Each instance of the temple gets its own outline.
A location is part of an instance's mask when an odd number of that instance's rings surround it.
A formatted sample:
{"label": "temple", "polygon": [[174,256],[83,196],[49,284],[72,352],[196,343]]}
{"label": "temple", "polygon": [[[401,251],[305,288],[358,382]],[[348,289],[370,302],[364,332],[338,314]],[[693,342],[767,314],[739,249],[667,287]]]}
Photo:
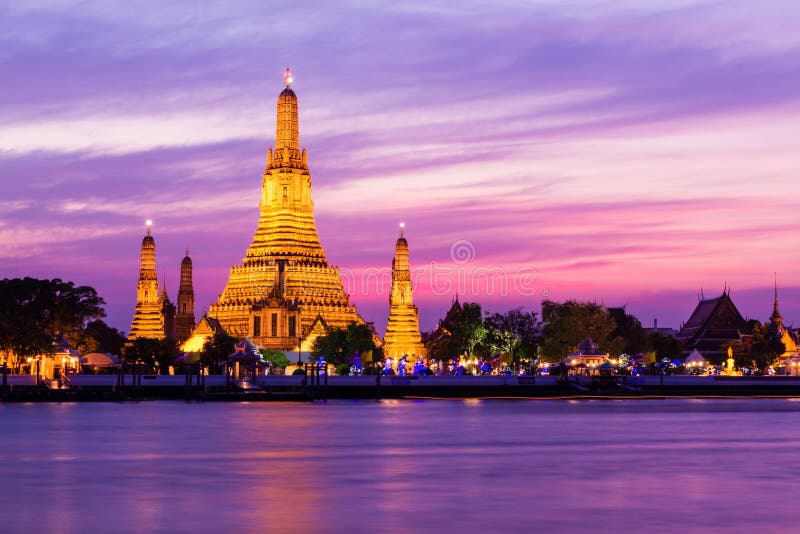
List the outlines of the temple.
{"label": "temple", "polygon": [[151,222],[147,220],[147,231],[141,246],[140,270],[137,288],[137,301],[131,328],[128,337],[129,342],[141,338],[163,339],[170,336],[172,332],[174,309],[164,289],[160,295],[156,271],[156,251],[154,238],[151,234]]}
{"label": "temple", "polygon": [[175,320],[176,310],[175,306],[168,297],[166,289],[166,279],[164,279],[162,283],[158,302],[161,313],[163,324],[164,334],[164,338],[171,339],[175,339]]}
{"label": "temple", "polygon": [[576,351],[567,354],[567,360],[573,365],[578,365],[582,364],[588,367],[596,367],[602,365],[610,356],[608,352],[601,349],[598,344],[591,339],[591,337],[586,337],[581,343],[577,345]]}
{"label": "temple", "polygon": [[392,284],[390,298],[390,311],[383,346],[385,357],[397,358],[404,355],[413,356],[425,356],[426,352],[420,336],[418,321],[418,308],[413,304],[408,245],[403,230],[402,222],[400,236],[397,240],[395,248],[395,254],[392,264]]}
{"label": "temple", "polygon": [[459,323],[464,315],[464,310],[459,300],[458,295],[455,295],[450,308],[443,319],[438,323],[434,330],[427,333],[423,334],[423,341],[426,347],[428,357],[433,359],[440,360],[446,359],[458,353],[458,349],[455,345],[453,338],[453,332],[457,330]]}
{"label": "temple", "polygon": [[779,305],[777,285],[777,281],[775,281],[775,288],[773,308],[773,312],[771,316],[767,332],[770,341],[778,341],[783,343],[785,349],[783,354],[778,355],[778,364],[782,364],[784,361],[798,353],[798,346],[796,341],[792,334],[791,330],[785,327],[783,323],[783,318],[779,309]]}
{"label": "temple", "polygon": [[741,332],[745,330],[746,322],[730,297],[729,290],[726,289],[719,297],[708,299],[701,299],[689,319],[680,329],[677,338],[684,346],[684,357],[696,349],[709,360],[720,364],[727,356],[723,353],[722,345],[731,341],[741,341]]}
{"label": "temple", "polygon": [[194,307],[195,307],[192,275],[193,265],[187,248],[186,254],[181,263],[180,280],[177,302],[177,307],[175,319],[175,336],[178,343],[181,344],[190,337],[195,326],[195,320]]}
{"label": "temple", "polygon": [[183,342],[180,349],[185,353],[199,353],[203,351],[206,342],[214,338],[214,336],[225,333],[224,329],[216,319],[203,315],[198,323],[193,330],[190,337]]}
{"label": "temple", "polygon": [[345,291],[337,268],[329,265],[317,234],[313,212],[311,175],[308,167],[306,150],[299,147],[298,98],[290,86],[293,80],[287,67],[284,89],[278,97],[275,149],[269,148],[262,180],[259,221],[253,240],[241,264],[232,267],[224,290],[207,314],[216,319],[229,334],[236,337],[249,337],[254,343],[278,350],[292,350],[300,344],[307,348],[320,329],[313,326],[322,324],[328,327],[344,327],[351,322],[364,323]]}

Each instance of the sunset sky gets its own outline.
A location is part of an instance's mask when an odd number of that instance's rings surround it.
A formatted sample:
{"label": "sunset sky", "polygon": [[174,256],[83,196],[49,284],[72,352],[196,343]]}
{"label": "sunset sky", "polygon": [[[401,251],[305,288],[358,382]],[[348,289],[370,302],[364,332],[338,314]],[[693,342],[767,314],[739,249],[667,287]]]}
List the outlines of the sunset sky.
{"label": "sunset sky", "polygon": [[56,277],[94,286],[107,302],[108,322],[127,332],[134,309],[140,243],[148,217],[154,220],[159,276],[166,276],[168,294],[176,297],[181,257],[188,246],[194,262],[198,317],[223,289],[230,266],[240,262],[256,228],[260,184],[268,147],[275,143],[275,107],[285,66],[291,66],[299,99],[301,144],[308,149],[318,232],[330,262],[343,270],[346,288],[361,314],[383,332],[388,311],[388,274],[400,220],[406,223],[422,330],[431,329],[457,293],[496,312],[521,305],[538,311],[541,298],[591,300],[629,308],[645,325],[678,326],[689,317],[701,288],[706,297],[719,295],[726,283],[744,316],[766,320],[771,312],[773,272],[777,273],[785,322],[800,324],[800,31],[800,3],[788,1],[678,1],[384,2],[225,2],[166,6],[161,2],[0,2],[0,277]]}

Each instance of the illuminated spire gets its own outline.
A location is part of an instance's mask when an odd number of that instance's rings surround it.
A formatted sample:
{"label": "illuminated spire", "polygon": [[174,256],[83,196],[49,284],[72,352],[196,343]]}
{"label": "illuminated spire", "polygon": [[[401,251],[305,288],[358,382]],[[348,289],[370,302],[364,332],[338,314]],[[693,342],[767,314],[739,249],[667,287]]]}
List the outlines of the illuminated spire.
{"label": "illuminated spire", "polygon": [[[313,215],[312,178],[308,168],[306,151],[300,148],[298,121],[298,98],[293,90],[291,69],[284,72],[284,87],[278,95],[276,113],[276,137],[274,148],[267,150],[267,164],[261,177],[261,191],[258,226],[242,264],[232,267],[224,291],[207,312],[230,334],[239,337],[248,337],[271,348],[286,350],[296,347],[296,340],[302,337],[309,345],[318,318],[322,319],[321,325],[329,327],[345,327],[353,321],[364,324],[344,290],[338,269],[329,266],[320,242]],[[272,295],[282,295],[280,320],[275,329],[270,328],[268,306],[273,306]],[[261,318],[261,327],[256,328],[255,316]],[[179,312],[183,313],[183,303],[179,301]],[[267,331],[278,332],[275,336],[267,335]]]}
{"label": "illuminated spire", "polygon": [[777,304],[778,299],[777,284],[777,274],[775,271],[774,276],[774,295],[775,301]]}
{"label": "illuminated spire", "polygon": [[779,310],[779,306],[777,288],[777,275],[775,272],[774,279],[774,303],[773,312],[770,318],[770,323],[768,329],[769,340],[781,340],[786,330],[783,324],[783,319]]}
{"label": "illuminated spire", "polygon": [[779,304],[777,286],[777,273],[774,273],[774,304],[772,317],[773,319],[780,318],[782,319],[779,309]]}
{"label": "illuminated spire", "polygon": [[426,352],[419,332],[418,310],[413,303],[413,292],[410,272],[408,243],[404,235],[405,224],[400,222],[400,236],[397,240],[395,248],[395,254],[392,264],[392,281],[391,292],[389,301],[390,307],[384,343],[384,354],[388,357],[399,357],[405,354],[420,356],[424,356]]}
{"label": "illuminated spire", "polygon": [[[286,88],[280,93],[277,106],[276,140],[275,151],[275,155],[279,160],[285,158],[290,159],[292,156],[299,157],[299,136],[298,113],[298,103],[296,94],[290,87],[294,80],[289,69],[287,68],[284,77],[284,81]],[[284,155],[284,149],[288,149]],[[297,152],[297,154],[292,154],[292,152]]]}
{"label": "illuminated spire", "polygon": [[177,298],[177,307],[175,321],[175,332],[176,338],[180,344],[190,337],[195,326],[195,298],[193,289],[192,274],[193,266],[188,247],[187,247],[185,256],[181,262],[180,275],[180,281]]}
{"label": "illuminated spire", "polygon": [[400,236],[401,238],[404,237],[404,232],[405,224],[404,222],[400,222],[399,224],[400,232]]}
{"label": "illuminated spire", "polygon": [[155,241],[151,232],[152,222],[149,218],[146,222],[147,234],[142,240],[141,249],[139,279],[137,285],[137,301],[132,323],[128,338],[131,340],[144,337],[148,338],[163,339],[165,335],[164,322],[161,312],[161,305],[162,301],[159,295],[159,289],[156,270],[156,252]]}
{"label": "illuminated spire", "polygon": [[156,257],[155,242],[151,232],[152,221],[148,219],[146,230],[147,228],[146,235],[142,241],[140,261],[140,280],[152,280],[157,282],[156,265]]}
{"label": "illuminated spire", "polygon": [[160,292],[159,297],[159,302],[163,304],[165,302],[168,300],[168,297],[166,289],[166,275],[164,271],[162,274],[162,283]]}

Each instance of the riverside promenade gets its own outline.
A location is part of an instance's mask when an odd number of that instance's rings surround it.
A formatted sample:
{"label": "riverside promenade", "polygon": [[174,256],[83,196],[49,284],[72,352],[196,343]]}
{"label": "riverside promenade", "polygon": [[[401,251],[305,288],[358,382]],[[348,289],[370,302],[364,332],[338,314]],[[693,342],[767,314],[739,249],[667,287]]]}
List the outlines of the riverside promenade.
{"label": "riverside promenade", "polygon": [[672,375],[626,376],[571,376],[565,383],[554,376],[374,376],[330,376],[315,374],[286,376],[260,375],[248,380],[236,380],[226,375],[157,375],[135,374],[99,375],[68,375],[60,380],[44,381],[33,375],[8,375],[3,377],[0,389],[3,401],[99,401],[175,399],[218,401],[250,400],[254,401],[287,400],[305,401],[335,399],[433,398],[620,398],[685,397],[789,397],[800,396],[800,376],[744,377]]}

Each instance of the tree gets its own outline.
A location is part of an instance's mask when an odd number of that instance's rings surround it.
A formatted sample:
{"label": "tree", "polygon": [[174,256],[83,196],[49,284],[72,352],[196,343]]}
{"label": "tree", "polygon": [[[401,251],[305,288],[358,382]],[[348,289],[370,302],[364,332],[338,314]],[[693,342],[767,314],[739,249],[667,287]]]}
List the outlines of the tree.
{"label": "tree", "polygon": [[217,374],[222,372],[222,363],[227,361],[227,357],[234,352],[237,339],[224,332],[221,332],[208,339],[204,344],[200,362],[209,368],[209,372]]}
{"label": "tree", "polygon": [[472,325],[470,325],[469,328],[462,331],[462,337],[460,347],[463,351],[459,351],[470,357],[474,356],[476,352],[483,344],[489,331],[482,322]]}
{"label": "tree", "polygon": [[488,344],[492,351],[506,357],[507,361],[515,364],[516,361],[514,356],[521,340],[516,336],[514,332],[508,329],[500,327],[492,327],[490,331],[491,333]]}
{"label": "tree", "polygon": [[346,328],[333,327],[328,329],[325,334],[317,337],[314,341],[312,348],[312,358],[318,358],[321,356],[325,356],[328,362],[336,364],[344,363],[344,360],[348,358],[347,349],[347,332]]}
{"label": "tree", "polygon": [[312,350],[312,359],[321,356],[325,356],[327,361],[335,365],[347,363],[355,352],[362,354],[375,348],[373,332],[369,325],[352,322],[345,328],[331,328],[323,335],[315,338]]}
{"label": "tree", "polygon": [[660,361],[665,358],[672,360],[681,354],[683,346],[676,338],[664,335],[658,332],[651,332],[646,339],[647,347],[650,351],[655,353],[656,360]]}
{"label": "tree", "polygon": [[453,344],[452,336],[446,334],[441,336],[431,337],[425,342],[426,351],[429,359],[434,360],[446,360],[452,356],[455,352],[450,348]]}
{"label": "tree", "polygon": [[619,354],[623,349],[624,341],[613,333],[617,326],[605,307],[594,303],[584,303],[571,300],[562,303],[546,300],[542,302],[543,341],[542,350],[544,357],[549,361],[559,361],[571,351],[575,350],[578,344],[587,337],[591,337],[602,349],[612,354]]}
{"label": "tree", "polygon": [[458,354],[465,354],[470,357],[475,355],[475,351],[484,341],[488,332],[483,320],[481,306],[476,303],[465,303],[462,309],[462,312],[456,323],[454,330],[454,347]]}
{"label": "tree", "polygon": [[489,348],[486,344],[486,336],[488,332],[483,320],[483,314],[480,304],[467,302],[462,306],[456,304],[440,322],[439,328],[431,334],[425,342],[428,358],[436,360],[445,360],[452,357],[465,354],[471,356],[485,352]]}
{"label": "tree", "polygon": [[284,352],[276,350],[266,349],[262,349],[259,351],[265,361],[269,362],[273,368],[280,369],[285,369],[285,367],[289,365],[289,361]]}
{"label": "tree", "polygon": [[751,335],[752,339],[748,350],[741,357],[742,361],[749,360],[744,366],[750,366],[754,365],[760,369],[764,369],[775,363],[778,357],[786,352],[786,346],[781,340],[770,336],[769,330],[770,322],[762,323],[756,320],[750,320],[745,328],[745,332]]}
{"label": "tree", "polygon": [[486,337],[491,350],[506,356],[511,363],[516,366],[520,363],[520,356],[525,355],[532,357],[536,354],[541,332],[541,325],[535,312],[524,312],[520,307],[504,313],[496,313],[488,316],[485,321],[486,329],[488,333]]}
{"label": "tree", "polygon": [[89,322],[81,333],[75,348],[84,354],[99,352],[103,353],[119,355],[121,354],[126,340],[123,334],[118,330],[108,325],[101,319],[97,319]]}
{"label": "tree", "polygon": [[54,350],[53,342],[63,336],[75,344],[87,321],[105,317],[104,302],[90,286],[77,286],[72,282],[64,282],[59,279],[37,279],[27,277],[0,280],[0,350],[12,353],[18,362],[23,356],[49,353]]}
{"label": "tree", "polygon": [[633,315],[624,312],[624,308],[618,308],[621,312],[614,316],[616,327],[612,333],[612,337],[621,339],[623,343],[621,351],[626,354],[639,354],[644,352],[648,347],[648,341],[646,333],[639,320]]}
{"label": "tree", "polygon": [[131,363],[141,362],[151,370],[158,374],[167,374],[178,353],[178,347],[176,341],[171,339],[137,338],[126,345],[123,350],[123,355],[126,362]]}

